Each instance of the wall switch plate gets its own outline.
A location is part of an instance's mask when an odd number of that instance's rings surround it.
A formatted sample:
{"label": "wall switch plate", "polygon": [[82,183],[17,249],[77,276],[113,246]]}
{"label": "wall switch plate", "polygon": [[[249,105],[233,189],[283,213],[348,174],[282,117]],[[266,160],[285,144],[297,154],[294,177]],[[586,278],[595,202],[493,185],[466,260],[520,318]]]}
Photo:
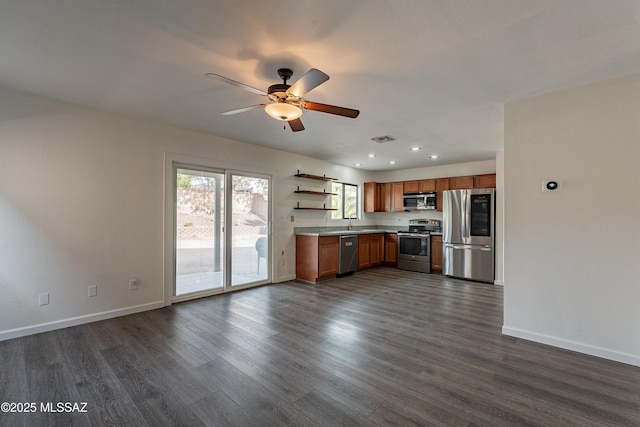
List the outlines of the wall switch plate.
{"label": "wall switch plate", "polygon": [[97,296],[97,285],[92,285],[88,287],[88,297],[92,297]]}
{"label": "wall switch plate", "polygon": [[49,303],[49,293],[43,293],[39,295],[39,305],[41,306],[50,304]]}
{"label": "wall switch plate", "polygon": [[139,289],[138,288],[138,279],[136,278],[131,278],[129,281],[129,288],[131,291]]}

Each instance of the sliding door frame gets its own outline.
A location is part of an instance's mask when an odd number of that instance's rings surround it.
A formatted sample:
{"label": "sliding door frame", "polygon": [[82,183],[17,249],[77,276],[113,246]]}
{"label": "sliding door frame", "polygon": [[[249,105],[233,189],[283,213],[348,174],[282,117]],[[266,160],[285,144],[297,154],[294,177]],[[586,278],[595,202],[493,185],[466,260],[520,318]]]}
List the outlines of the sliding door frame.
{"label": "sliding door frame", "polygon": [[[173,153],[164,153],[164,174],[163,203],[164,207],[163,224],[164,237],[163,242],[163,273],[164,305],[168,306],[175,302],[214,295],[267,284],[273,282],[273,246],[272,220],[274,211],[273,182],[273,175],[262,171],[248,171],[233,165],[224,166],[210,159],[195,157]],[[267,232],[269,241],[269,255],[267,261],[267,280],[231,287],[231,258],[226,253],[231,247],[231,233],[224,229],[225,249],[225,255],[222,261],[223,265],[224,284],[222,288],[204,292],[193,295],[175,296],[176,282],[176,174],[177,168],[192,169],[224,174],[225,217],[228,209],[232,209],[232,206],[228,204],[231,200],[232,191],[230,187],[232,175],[243,175],[269,179],[269,183]],[[229,226],[225,218],[225,227]]]}

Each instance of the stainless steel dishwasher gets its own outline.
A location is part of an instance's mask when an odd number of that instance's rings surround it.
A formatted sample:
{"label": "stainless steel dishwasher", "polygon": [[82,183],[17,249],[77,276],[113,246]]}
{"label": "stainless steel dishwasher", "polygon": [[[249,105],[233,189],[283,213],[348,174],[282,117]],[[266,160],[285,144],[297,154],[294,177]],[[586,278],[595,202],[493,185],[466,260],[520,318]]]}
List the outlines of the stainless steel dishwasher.
{"label": "stainless steel dishwasher", "polygon": [[342,274],[354,272],[357,268],[358,256],[358,235],[340,235],[339,264],[338,274]]}

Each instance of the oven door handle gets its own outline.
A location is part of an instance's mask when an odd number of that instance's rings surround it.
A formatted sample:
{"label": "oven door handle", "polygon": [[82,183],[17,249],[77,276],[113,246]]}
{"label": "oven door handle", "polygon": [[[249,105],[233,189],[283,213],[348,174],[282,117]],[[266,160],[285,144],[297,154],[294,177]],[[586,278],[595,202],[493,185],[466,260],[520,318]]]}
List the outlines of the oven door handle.
{"label": "oven door handle", "polygon": [[398,237],[411,237],[426,238],[430,238],[430,236],[429,234],[411,233],[398,233]]}

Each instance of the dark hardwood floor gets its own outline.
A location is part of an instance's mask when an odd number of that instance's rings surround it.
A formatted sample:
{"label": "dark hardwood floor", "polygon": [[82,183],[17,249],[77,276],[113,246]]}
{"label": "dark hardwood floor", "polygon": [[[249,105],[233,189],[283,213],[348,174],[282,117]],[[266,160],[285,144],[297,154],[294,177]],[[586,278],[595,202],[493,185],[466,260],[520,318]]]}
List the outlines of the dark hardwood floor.
{"label": "dark hardwood floor", "polygon": [[[316,285],[288,282],[177,304],[171,307],[12,340],[0,342],[0,402],[37,403],[35,413],[0,413],[0,426],[144,425],[229,426],[388,426],[640,426],[640,368],[609,361],[501,335],[503,288],[388,268],[379,268]],[[87,403],[86,412],[42,412],[40,405],[47,402]]]}

